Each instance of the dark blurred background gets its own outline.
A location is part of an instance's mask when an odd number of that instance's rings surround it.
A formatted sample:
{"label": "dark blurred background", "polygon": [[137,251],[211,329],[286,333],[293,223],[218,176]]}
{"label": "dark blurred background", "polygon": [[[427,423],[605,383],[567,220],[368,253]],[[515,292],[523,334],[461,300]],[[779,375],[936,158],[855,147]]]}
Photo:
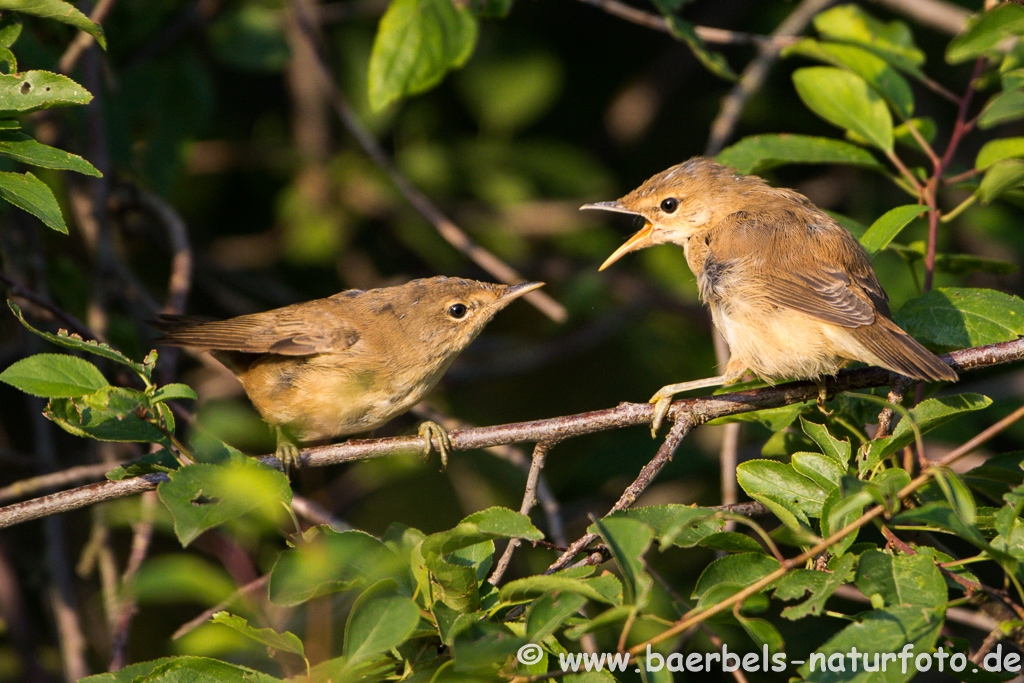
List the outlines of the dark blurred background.
{"label": "dark blurred background", "polygon": [[[319,29],[341,89],[356,115],[389,153],[402,173],[474,239],[566,307],[567,320],[557,323],[522,301],[502,313],[453,367],[428,403],[466,424],[487,425],[559,416],[645,400],[662,385],[717,374],[712,330],[680,248],[664,247],[633,254],[600,274],[596,267],[637,227],[626,218],[577,211],[583,203],[617,198],[657,171],[705,151],[710,127],[731,84],[707,72],[682,42],[579,1],[520,0],[505,19],[483,21],[475,54],[436,88],[375,114],[366,105],[367,62],[384,1],[362,0],[319,4]],[[334,294],[341,289],[383,286],[438,274],[494,280],[441,237],[359,146],[333,111],[290,4],[274,0],[153,0],[116,3],[104,23],[110,51],[86,55],[73,75],[97,96],[92,106],[36,115],[26,124],[40,140],[80,154],[105,170],[107,219],[92,227],[74,202],[96,190],[87,180],[51,172],[40,175],[64,193],[71,235],[62,237],[9,207],[4,216],[4,267],[10,276],[104,333],[114,346],[139,359],[152,347],[153,332],[143,324],[166,299],[174,242],[167,222],[154,218],[154,205],[177,214],[186,228],[193,265],[186,313],[226,317]],[[295,488],[355,527],[377,535],[396,521],[430,532],[449,528],[471,512],[496,504],[519,509],[525,472],[487,452],[455,453],[446,472],[413,456],[298,473]],[[216,539],[201,541],[184,554],[157,509],[157,542],[140,574],[141,610],[128,652],[134,661],[184,651],[216,654],[223,643],[167,640],[168,634],[249,573],[263,574],[261,544],[280,547],[280,540],[253,530],[242,544],[250,559],[241,563]],[[635,428],[565,441],[550,452],[545,472],[571,540],[613,503],[658,447],[645,428]],[[212,363],[160,350],[165,381],[186,381],[201,393],[195,423],[251,454],[272,452],[273,441],[229,373]],[[819,205],[865,224],[908,199],[882,175],[853,167],[788,166],[765,174],[773,184],[798,188]],[[5,458],[3,484],[38,472],[38,439],[46,431],[60,469],[96,460],[96,445],[36,423],[41,405],[0,384],[0,447]],[[40,521],[3,532],[0,562],[11,579],[0,578],[0,602],[19,594],[34,631],[28,637],[52,660],[60,658],[37,568],[46,562]],[[694,431],[640,503],[719,504],[720,427]],[[779,61],[745,110],[728,143],[754,133],[841,134],[801,105],[790,80],[791,71],[810,62],[794,57]],[[941,229],[940,250],[1021,261],[1020,210],[1000,204],[974,208]],[[685,6],[682,16],[695,24],[758,34],[769,34],[795,7],[788,2],[698,0]],[[66,517],[70,558],[79,557],[99,513],[110,525],[112,556],[120,558],[141,501],[129,499]],[[22,68],[52,69],[72,34],[53,24],[31,21],[15,48]],[[956,93],[964,91],[971,65],[950,68],[941,57],[951,35],[910,22],[930,75]],[[73,582],[90,631],[99,632],[102,559],[81,564]],[[904,261],[885,252],[874,263],[896,309],[919,290]],[[713,553],[699,549],[651,557],[678,587],[692,584]],[[0,366],[42,349],[7,315],[0,323]],[[1020,375],[1005,370],[971,375],[957,390],[977,390],[999,399],[1018,389]],[[917,115],[933,116],[943,141],[956,114],[954,105],[916,84]],[[936,285],[985,286],[1019,294],[1020,274],[938,275]],[[543,570],[555,556],[549,551],[523,549],[508,576]],[[983,140],[1021,133],[1005,126],[969,139],[953,167],[969,169]],[[741,432],[741,458],[758,457],[770,432],[754,423]],[[757,53],[751,44],[713,45],[739,73]],[[0,674],[17,671],[13,634],[0,638]],[[417,415],[396,419],[377,434],[414,433]],[[961,443],[973,418],[964,418],[953,433],[935,432],[938,442]],[[997,439],[994,451],[1020,446],[1024,427]],[[866,9],[883,20],[908,19],[882,5],[867,3]],[[121,459],[141,453],[131,446],[109,449],[103,457]],[[925,238],[922,222],[900,237],[908,242]],[[49,330],[59,326],[29,308],[30,318]],[[164,605],[171,579],[177,582],[172,606]],[[925,159],[903,150],[907,162],[924,166]]]}

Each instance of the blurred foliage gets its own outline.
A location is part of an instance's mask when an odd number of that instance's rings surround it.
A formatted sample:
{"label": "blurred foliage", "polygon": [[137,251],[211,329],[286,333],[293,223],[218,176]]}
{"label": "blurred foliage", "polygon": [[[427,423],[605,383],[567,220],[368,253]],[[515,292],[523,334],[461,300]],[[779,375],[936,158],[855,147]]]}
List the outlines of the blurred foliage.
{"label": "blurred foliage", "polygon": [[[425,220],[337,115],[339,108],[380,141],[399,171],[480,245],[534,280],[569,311],[558,326],[528,306],[510,307],[456,363],[428,402],[467,424],[489,425],[558,416],[644,400],[663,384],[717,374],[711,327],[680,249],[651,249],[600,275],[595,270],[632,226],[577,212],[580,204],[617,197],[656,171],[701,152],[720,103],[758,51],[743,35],[767,36],[795,8],[792,3],[656,1],[634,5],[665,31],[631,23],[587,3],[424,0],[261,0],[116,2],[99,27],[62,0],[0,2],[0,195],[7,199],[0,238],[3,280],[22,306],[3,319],[0,430],[6,504],[35,476],[103,460],[115,481],[147,474],[165,476],[157,492],[13,527],[0,540],[3,593],[0,680],[68,679],[129,665],[91,680],[332,680],[489,681],[552,672],[589,637],[600,653],[638,646],[664,632],[692,607],[709,608],[754,585],[751,595],[682,640],[653,644],[643,680],[666,681],[684,657],[722,651],[798,660],[850,651],[976,653],[988,634],[954,621],[948,607],[968,608],[1020,644],[1024,426],[1008,428],[963,468],[934,470],[925,482],[903,450],[926,436],[929,453],[951,451],[1020,405],[1019,371],[1012,366],[970,374],[910,407],[889,437],[868,441],[886,391],[838,396],[826,416],[806,403],[743,416],[736,476],[744,493],[772,513],[750,518],[718,512],[720,426],[697,428],[633,509],[602,518],[658,448],[642,428],[561,441],[542,470],[565,527],[562,540],[543,510],[518,515],[526,473],[489,452],[455,453],[445,473],[410,455],[283,475],[246,456],[272,450],[272,438],[225,369],[153,347],[144,322],[164,310],[194,314],[224,317],[439,273],[493,280]],[[817,14],[750,99],[719,160],[804,193],[863,240],[901,325],[938,352],[1024,335],[1020,225],[1024,194],[1024,8],[1008,3],[972,18],[956,37],[910,21],[893,2],[888,10],[845,3]],[[542,574],[560,553],[536,541],[564,543],[590,531],[605,545],[605,563]],[[793,569],[779,564],[862,517],[877,504],[887,512]],[[78,30],[86,30],[108,50],[87,46],[66,76],[57,71]],[[295,517],[293,495],[330,513],[336,527]],[[521,542],[498,586],[487,582],[506,541]],[[567,681],[642,680],[628,671],[563,677]],[[739,32],[733,44],[711,44],[706,24]],[[415,432],[414,417],[402,417],[379,435]],[[206,609],[212,617],[174,640],[172,634]],[[883,680],[849,670],[828,680]],[[720,666],[702,674],[710,680],[734,680]],[[747,680],[778,680],[767,664]],[[821,681],[805,666],[786,675]],[[943,211],[930,233],[928,208]],[[14,164],[42,167],[38,178]],[[323,84],[333,76],[341,101]]]}

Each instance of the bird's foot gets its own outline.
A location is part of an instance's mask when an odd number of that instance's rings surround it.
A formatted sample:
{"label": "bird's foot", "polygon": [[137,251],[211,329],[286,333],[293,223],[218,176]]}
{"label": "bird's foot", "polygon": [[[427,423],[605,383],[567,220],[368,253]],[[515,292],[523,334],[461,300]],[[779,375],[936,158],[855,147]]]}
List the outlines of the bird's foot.
{"label": "bird's foot", "polygon": [[423,455],[424,459],[428,459],[433,448],[433,439],[437,439],[438,449],[442,464],[442,471],[446,468],[451,448],[451,442],[447,432],[442,426],[432,421],[425,421],[419,426],[418,433],[424,440],[424,446]]}
{"label": "bird's foot", "polygon": [[655,404],[655,412],[651,424],[652,438],[657,438],[657,433],[669,411],[675,394],[694,389],[720,386],[736,380],[726,375],[687,382],[668,385],[661,388],[648,402]]}
{"label": "bird's foot", "polygon": [[288,434],[279,426],[274,428],[277,441],[275,456],[281,463],[285,474],[289,476],[293,469],[298,469],[301,463],[300,449]]}
{"label": "bird's foot", "polygon": [[652,438],[657,438],[657,434],[671,407],[672,401],[674,394],[670,393],[664,393],[664,388],[651,397],[649,402],[655,404],[655,409],[653,418],[651,424],[651,432]]}
{"label": "bird's foot", "polygon": [[817,406],[820,412],[826,416],[830,416],[833,415],[834,411],[828,410],[825,406],[825,404],[828,399],[828,394],[825,380],[820,378],[815,380],[818,392],[817,399]]}

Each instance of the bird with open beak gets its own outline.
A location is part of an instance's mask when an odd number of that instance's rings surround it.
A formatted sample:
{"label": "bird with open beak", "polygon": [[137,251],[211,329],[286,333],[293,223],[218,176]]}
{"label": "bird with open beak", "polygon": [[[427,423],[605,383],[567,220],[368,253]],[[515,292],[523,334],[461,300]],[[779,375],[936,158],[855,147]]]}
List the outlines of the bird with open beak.
{"label": "bird with open beak", "polygon": [[957,373],[893,322],[884,292],[861,245],[847,230],[796,191],[771,187],[758,176],[740,174],[708,158],[696,157],[653,176],[619,200],[584,205],[581,209],[597,209],[641,216],[645,224],[601,265],[602,270],[629,252],[665,243],[681,246],[697,282],[700,298],[710,309],[713,321],[729,345],[731,356],[722,376],[665,386],[650,399],[656,406],[651,433],[656,433],[668,411],[674,394],[687,390],[734,383],[749,370],[769,383],[787,379],[811,379],[819,386],[819,406],[826,397],[823,379],[853,360],[876,365],[914,379],[956,381]]}

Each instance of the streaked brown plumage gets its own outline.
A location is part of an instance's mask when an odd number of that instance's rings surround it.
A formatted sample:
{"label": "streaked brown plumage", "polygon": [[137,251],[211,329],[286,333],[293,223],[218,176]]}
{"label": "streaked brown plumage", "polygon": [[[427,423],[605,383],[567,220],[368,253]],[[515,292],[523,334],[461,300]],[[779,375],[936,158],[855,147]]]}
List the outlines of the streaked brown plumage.
{"label": "streaked brown plumage", "polygon": [[[254,406],[278,434],[278,456],[286,464],[298,464],[298,452],[289,435],[305,441],[371,431],[412,407],[437,383],[454,359],[510,301],[543,285],[535,282],[509,286],[456,278],[438,277],[416,280],[403,285],[366,291],[350,289],[326,298],[220,321],[197,322],[195,318],[163,316],[153,324],[164,333],[158,342],[208,351],[237,375]],[[447,438],[438,425],[427,423],[420,429],[430,450],[430,436],[436,436],[443,447]]]}
{"label": "streaked brown plumage", "polygon": [[796,191],[771,187],[757,176],[742,175],[707,158],[697,157],[659,173],[619,200],[585,205],[583,209],[601,209],[642,216],[646,224],[603,263],[602,270],[626,253],[657,244],[673,243],[683,247],[703,300],[710,308],[714,322],[729,344],[731,356],[722,377],[663,387],[650,401],[657,403],[655,430],[666,414],[673,394],[688,389],[734,382],[749,369],[764,380],[813,379],[818,383],[823,375],[833,375],[850,360],[874,364],[915,379],[956,381],[957,373],[893,323],[885,294],[862,247],[848,231]]}

